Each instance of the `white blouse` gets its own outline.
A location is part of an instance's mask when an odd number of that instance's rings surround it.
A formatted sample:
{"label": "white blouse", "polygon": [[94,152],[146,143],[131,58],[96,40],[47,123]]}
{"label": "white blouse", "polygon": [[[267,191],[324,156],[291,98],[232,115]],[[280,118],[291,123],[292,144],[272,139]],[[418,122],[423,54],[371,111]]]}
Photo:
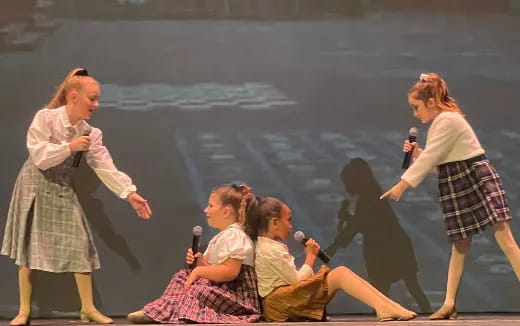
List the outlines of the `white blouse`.
{"label": "white blouse", "polygon": [[73,154],[69,147],[69,143],[74,139],[87,133],[89,134],[91,140],[89,150],[85,152],[86,161],[105,185],[113,192],[121,198],[125,199],[129,193],[136,191],[136,187],[132,182],[131,178],[117,169],[107,148],[103,145],[102,138],[102,131],[89,125],[86,121],[82,120],[72,126],[64,106],[54,109],[43,109],[37,112],[29,128],[27,136],[27,146],[29,153],[29,158],[40,170],[46,170],[60,164]]}
{"label": "white blouse", "polygon": [[441,112],[432,122],[427,134],[427,139],[425,148],[414,162],[402,176],[401,179],[405,181],[412,187],[417,187],[430,171],[434,170],[437,166],[445,163],[466,160],[485,153],[473,129],[462,115],[456,112]]}
{"label": "white blouse", "polygon": [[235,223],[230,225],[211,239],[205,252],[204,255],[207,261],[211,265],[216,265],[221,263],[230,258],[241,260],[244,265],[254,266],[254,257],[253,242],[238,223]]}
{"label": "white blouse", "polygon": [[259,293],[261,297],[265,297],[272,291],[278,287],[288,285],[293,285],[302,280],[304,280],[313,275],[313,271],[310,265],[305,264],[297,271],[294,261],[294,257],[290,254],[286,245],[278,241],[265,237],[259,236],[256,245],[255,269],[257,276]]}

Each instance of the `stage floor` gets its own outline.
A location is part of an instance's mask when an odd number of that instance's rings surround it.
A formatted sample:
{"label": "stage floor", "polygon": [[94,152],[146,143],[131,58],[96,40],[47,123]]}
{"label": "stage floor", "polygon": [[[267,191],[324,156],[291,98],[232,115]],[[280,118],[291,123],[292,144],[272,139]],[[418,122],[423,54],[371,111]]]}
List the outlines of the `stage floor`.
{"label": "stage floor", "polygon": [[[520,314],[461,314],[457,320],[431,321],[426,316],[422,316],[410,321],[397,321],[391,322],[391,325],[424,326],[445,324],[455,325],[488,326],[494,325],[507,326],[520,325]],[[319,322],[312,323],[308,322],[302,323],[290,323],[290,325],[295,326],[303,325],[310,326],[313,324],[318,325],[339,326],[343,325],[352,326],[372,325],[376,323],[375,317],[368,315],[343,315],[341,316],[332,316],[329,322]],[[41,326],[48,325],[87,325],[78,319],[74,319],[41,319],[31,320],[31,325],[37,325]],[[124,318],[115,318],[114,323],[118,325],[135,325],[130,323]],[[267,324],[272,325],[288,325],[288,323],[259,323],[263,325]],[[6,320],[0,320],[0,326],[8,326],[9,322]]]}

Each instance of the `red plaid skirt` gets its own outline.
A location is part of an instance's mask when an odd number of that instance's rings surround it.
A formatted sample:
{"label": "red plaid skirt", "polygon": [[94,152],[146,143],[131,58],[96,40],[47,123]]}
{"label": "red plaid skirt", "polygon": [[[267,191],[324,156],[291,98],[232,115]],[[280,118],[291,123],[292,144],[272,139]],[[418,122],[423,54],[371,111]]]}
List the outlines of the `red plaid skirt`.
{"label": "red plaid skirt", "polygon": [[485,155],[474,159],[463,161],[450,162],[439,166],[439,175],[438,179],[439,195],[444,217],[445,226],[448,236],[451,241],[470,237],[484,230],[490,225],[503,221],[511,220],[511,215],[509,210],[501,180],[497,172],[485,157]]}
{"label": "red plaid skirt", "polygon": [[257,281],[253,266],[242,265],[240,275],[232,282],[218,283],[201,278],[188,288],[184,290],[184,283],[188,276],[188,272],[184,269],[175,274],[161,297],[146,305],[142,310],[147,316],[159,323],[249,323],[258,321],[261,316],[260,303],[257,288]]}

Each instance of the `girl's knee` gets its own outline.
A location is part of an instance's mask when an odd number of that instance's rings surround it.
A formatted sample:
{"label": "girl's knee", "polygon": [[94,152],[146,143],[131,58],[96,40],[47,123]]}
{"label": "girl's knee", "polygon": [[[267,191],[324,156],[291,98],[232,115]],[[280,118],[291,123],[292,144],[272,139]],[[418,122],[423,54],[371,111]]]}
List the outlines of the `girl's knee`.
{"label": "girl's knee", "polygon": [[327,280],[330,284],[328,285],[336,283],[337,281],[347,277],[347,279],[352,272],[349,269],[344,266],[340,266],[333,269],[329,272],[327,276]]}
{"label": "girl's knee", "polygon": [[516,248],[517,246],[516,242],[511,232],[508,222],[502,222],[498,223],[493,226],[495,239],[501,248],[504,247],[511,247]]}
{"label": "girl's knee", "polygon": [[472,238],[470,237],[466,237],[468,238],[459,239],[454,242],[453,245],[456,250],[461,253],[466,253],[471,247],[472,242]]}
{"label": "girl's knee", "polygon": [[344,273],[346,272],[351,273],[352,271],[348,268],[345,266],[339,266],[335,268],[330,272],[333,272],[340,273]]}
{"label": "girl's knee", "polygon": [[512,251],[516,250],[518,249],[518,245],[515,240],[512,236],[511,233],[504,234],[500,234],[496,233],[495,236],[497,242],[502,251],[506,253]]}

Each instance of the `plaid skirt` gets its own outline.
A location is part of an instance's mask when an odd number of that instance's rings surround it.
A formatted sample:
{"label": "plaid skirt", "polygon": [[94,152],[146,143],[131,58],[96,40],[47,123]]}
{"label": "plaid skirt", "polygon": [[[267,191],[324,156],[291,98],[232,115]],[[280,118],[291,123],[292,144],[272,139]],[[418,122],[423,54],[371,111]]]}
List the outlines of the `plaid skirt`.
{"label": "plaid skirt", "polygon": [[173,276],[163,295],[145,306],[142,310],[146,315],[156,322],[163,323],[249,323],[258,321],[261,316],[260,304],[257,289],[257,281],[253,266],[243,265],[239,275],[234,281],[222,283],[213,282],[203,278],[199,279],[188,289],[184,289],[184,283],[189,275],[186,269],[181,270]]}
{"label": "plaid skirt", "polygon": [[267,295],[262,301],[263,315],[266,320],[274,322],[297,321],[311,320],[316,321],[324,321],[326,317],[325,307],[328,302],[328,291],[327,276],[329,272],[329,268],[323,265],[318,273],[293,285],[282,286],[277,288]]}
{"label": "plaid skirt", "polygon": [[47,170],[39,170],[29,158],[24,164],[19,174],[14,188],[6,223],[2,247],[0,254],[8,256],[13,259],[16,265],[44,271],[57,273],[66,272],[91,272],[96,269],[100,268],[99,258],[88,222],[71,183],[72,175],[75,171],[72,166],[73,156],[71,156],[60,164]]}
{"label": "plaid skirt", "polygon": [[439,166],[438,184],[439,188],[439,198],[442,208],[446,231],[451,241],[468,238],[484,230],[490,225],[500,222],[511,220],[511,216],[505,196],[504,190],[499,175],[484,155],[464,161],[449,162]]}

